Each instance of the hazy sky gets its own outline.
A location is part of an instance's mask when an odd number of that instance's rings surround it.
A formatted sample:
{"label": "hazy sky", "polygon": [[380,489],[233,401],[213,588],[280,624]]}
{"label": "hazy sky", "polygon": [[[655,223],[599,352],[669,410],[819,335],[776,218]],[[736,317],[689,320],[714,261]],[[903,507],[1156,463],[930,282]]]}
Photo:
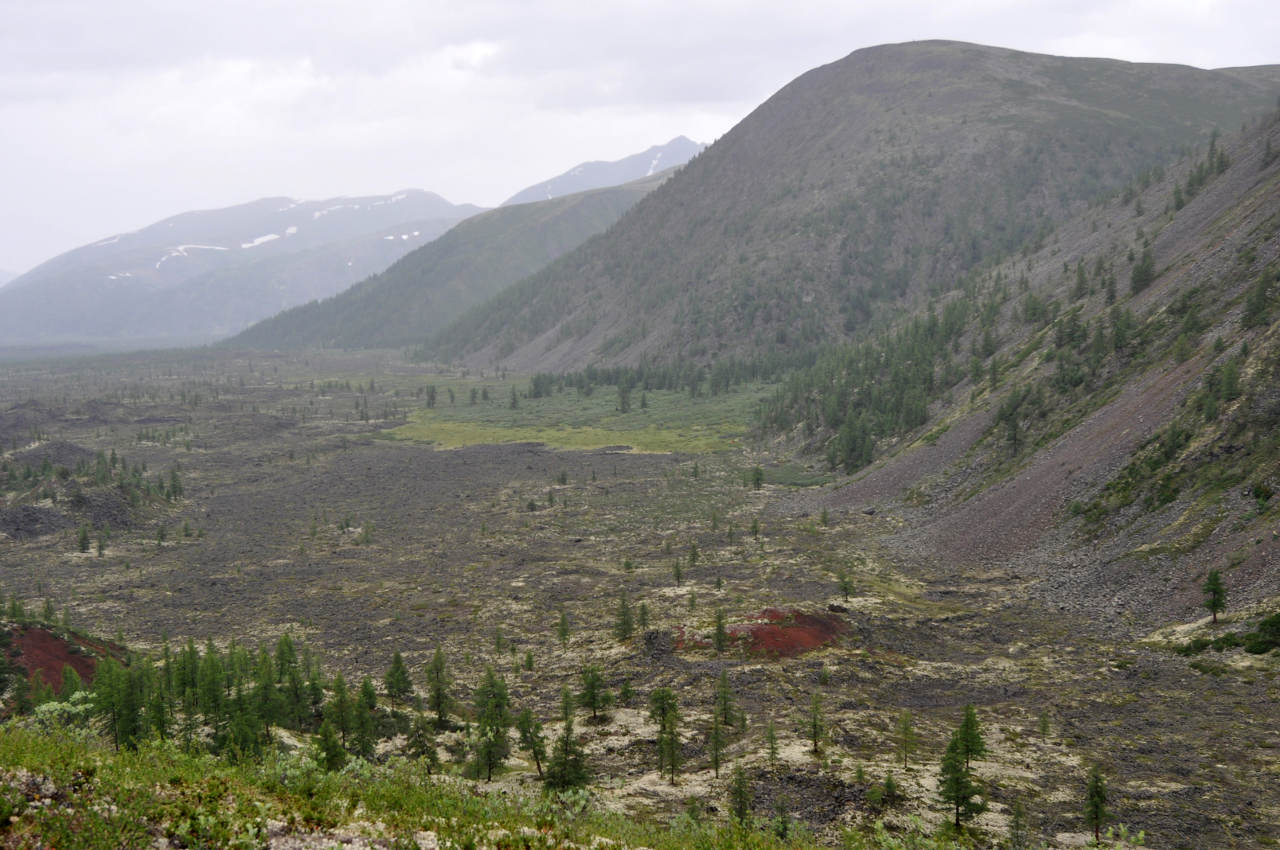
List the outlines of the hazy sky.
{"label": "hazy sky", "polygon": [[489,205],[584,160],[618,158],[681,134],[710,143],[794,76],[867,45],[930,38],[952,38],[1042,52],[1222,67],[1280,62],[1280,4],[1272,0],[1073,0],[1067,3],[990,0],[969,3],[772,0],[558,0],[360,0],[0,0],[0,268],[20,272],[59,252],[187,210],[223,206],[272,195],[314,198],[425,187],[453,201]]}

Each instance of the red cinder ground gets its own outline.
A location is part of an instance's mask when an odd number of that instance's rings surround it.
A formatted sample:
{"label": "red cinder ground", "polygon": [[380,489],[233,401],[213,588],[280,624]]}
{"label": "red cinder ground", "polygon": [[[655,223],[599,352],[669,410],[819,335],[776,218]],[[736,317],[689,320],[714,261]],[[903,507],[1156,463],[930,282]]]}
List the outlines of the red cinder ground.
{"label": "red cinder ground", "polygon": [[827,645],[835,641],[846,629],[845,623],[835,615],[805,613],[800,611],[769,608],[760,612],[759,619],[765,622],[732,625],[728,627],[729,634],[736,639],[745,642],[748,654],[774,657],[793,657]]}
{"label": "red cinder ground", "polygon": [[96,669],[96,658],[86,652],[107,650],[107,647],[86,643],[83,649],[73,653],[73,644],[40,627],[19,627],[14,629],[12,645],[21,652],[14,662],[25,670],[28,676],[38,673],[56,692],[61,688],[63,665],[70,665],[87,685],[91,683]]}

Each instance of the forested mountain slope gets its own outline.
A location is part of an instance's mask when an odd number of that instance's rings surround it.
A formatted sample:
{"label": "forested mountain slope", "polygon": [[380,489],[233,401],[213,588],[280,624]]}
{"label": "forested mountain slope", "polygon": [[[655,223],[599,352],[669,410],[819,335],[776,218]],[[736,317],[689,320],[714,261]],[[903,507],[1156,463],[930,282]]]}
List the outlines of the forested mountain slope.
{"label": "forested mountain slope", "polygon": [[1198,616],[1207,569],[1229,570],[1232,596],[1243,609],[1280,597],[1275,529],[1280,503],[1280,242],[1280,112],[1228,137],[1215,139],[1161,172],[1143,191],[1134,186],[1064,223],[1039,248],[971,276],[961,292],[918,305],[915,315],[873,341],[829,350],[811,368],[796,373],[764,408],[765,432],[853,473],[853,480],[824,499],[831,509],[891,505],[913,519],[899,544],[958,570],[1001,567],[1039,579],[1035,592],[1059,605],[1147,626]]}
{"label": "forested mountain slope", "polygon": [[582,247],[457,321],[430,345],[434,356],[523,369],[569,370],[595,363],[718,359],[794,351],[852,337],[906,297],[951,291],[975,267],[1049,236],[1058,222],[1195,144],[1205,144],[1213,127],[1236,130],[1244,117],[1274,103],[1280,84],[1280,66],[1211,71],[1185,67],[1044,56],[953,42],[922,42],[869,48],[807,73],[785,87],[625,216],[606,236]]}
{"label": "forested mountain slope", "polygon": [[669,176],[669,171],[628,184],[576,194],[553,200],[502,207],[467,220],[437,239],[405,256],[388,269],[331,298],[299,306],[257,324],[230,340],[228,344],[264,348],[336,347],[361,348],[417,344],[467,309],[532,273],[609,227],[628,209]]}

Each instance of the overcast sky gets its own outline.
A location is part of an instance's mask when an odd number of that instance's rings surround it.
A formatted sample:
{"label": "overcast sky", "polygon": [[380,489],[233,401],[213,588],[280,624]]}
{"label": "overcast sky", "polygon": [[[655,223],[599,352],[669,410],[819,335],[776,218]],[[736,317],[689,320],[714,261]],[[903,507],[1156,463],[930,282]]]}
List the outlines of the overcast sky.
{"label": "overcast sky", "polygon": [[225,206],[275,194],[307,199],[424,187],[455,201],[494,205],[520,189],[588,159],[617,159],[681,134],[710,143],[793,77],[867,45],[930,38],[951,38],[1041,52],[1220,67],[1280,62],[1280,4],[1272,0],[1073,0],[1069,3],[986,0],[971,3],[768,0],[557,0],[360,0],[0,0],[0,269],[20,272],[64,250],[187,210]]}

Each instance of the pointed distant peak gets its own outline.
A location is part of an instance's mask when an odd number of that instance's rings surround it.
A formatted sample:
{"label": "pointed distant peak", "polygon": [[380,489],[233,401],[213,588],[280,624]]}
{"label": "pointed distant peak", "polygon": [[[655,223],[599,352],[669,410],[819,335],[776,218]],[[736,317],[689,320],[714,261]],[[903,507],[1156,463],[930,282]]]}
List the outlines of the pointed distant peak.
{"label": "pointed distant peak", "polygon": [[504,202],[503,206],[549,200],[579,192],[619,185],[648,177],[686,163],[706,147],[682,135],[674,138],[664,144],[654,145],[640,152],[616,161],[592,161],[581,163],[554,178],[524,189]]}

